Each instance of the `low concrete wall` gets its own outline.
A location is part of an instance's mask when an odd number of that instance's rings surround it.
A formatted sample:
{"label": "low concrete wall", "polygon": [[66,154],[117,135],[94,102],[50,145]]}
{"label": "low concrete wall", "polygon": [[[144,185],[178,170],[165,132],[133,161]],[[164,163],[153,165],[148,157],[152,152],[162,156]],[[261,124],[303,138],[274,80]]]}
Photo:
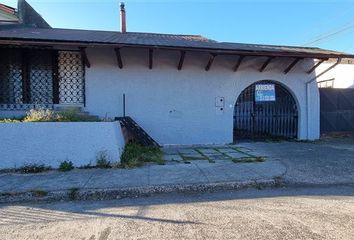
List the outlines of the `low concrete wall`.
{"label": "low concrete wall", "polygon": [[96,161],[96,156],[102,152],[106,153],[109,161],[114,162],[120,161],[120,156],[124,147],[124,141],[121,129],[118,122],[40,122],[36,123],[0,123],[0,168],[15,168],[20,167],[26,164],[43,164],[58,168],[60,162],[67,160],[72,161],[76,167],[89,164],[95,165]]}

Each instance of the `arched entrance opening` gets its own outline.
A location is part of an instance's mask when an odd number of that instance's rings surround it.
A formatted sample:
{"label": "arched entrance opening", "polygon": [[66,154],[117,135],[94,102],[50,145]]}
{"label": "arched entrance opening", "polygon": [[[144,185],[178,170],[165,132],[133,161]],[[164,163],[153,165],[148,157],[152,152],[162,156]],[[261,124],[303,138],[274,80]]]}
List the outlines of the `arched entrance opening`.
{"label": "arched entrance opening", "polygon": [[268,80],[259,81],[249,86],[241,92],[236,102],[234,110],[234,140],[247,139],[283,138],[290,139],[297,138],[298,130],[298,108],[295,100],[292,94],[282,85],[276,82]]}

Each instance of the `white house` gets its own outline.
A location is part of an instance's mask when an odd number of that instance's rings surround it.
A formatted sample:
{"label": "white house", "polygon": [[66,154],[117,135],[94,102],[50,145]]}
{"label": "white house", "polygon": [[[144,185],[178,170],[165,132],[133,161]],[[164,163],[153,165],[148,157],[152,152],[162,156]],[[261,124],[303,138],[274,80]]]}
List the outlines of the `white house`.
{"label": "white house", "polygon": [[[317,79],[318,83],[319,88],[342,88],[340,89],[349,88],[354,88],[354,63],[353,59],[342,59],[339,64],[336,65],[332,70],[327,72]],[[331,61],[327,61],[320,65],[318,69],[319,71],[323,71],[336,64],[336,63],[335,59]]]}
{"label": "white house", "polygon": [[29,109],[39,107],[55,108],[59,106],[76,106],[91,114],[110,118],[130,116],[151,136],[160,144],[224,144],[233,142],[236,138],[261,135],[303,139],[319,139],[319,91],[317,85],[317,76],[327,69],[320,69],[318,61],[324,62],[341,58],[353,58],[353,55],[315,48],[245,44],[219,42],[196,35],[184,35],[126,32],[124,6],[122,6],[122,28],[120,32],[62,29],[34,26],[29,22],[16,25],[0,25],[0,117],[10,117],[22,115]]}

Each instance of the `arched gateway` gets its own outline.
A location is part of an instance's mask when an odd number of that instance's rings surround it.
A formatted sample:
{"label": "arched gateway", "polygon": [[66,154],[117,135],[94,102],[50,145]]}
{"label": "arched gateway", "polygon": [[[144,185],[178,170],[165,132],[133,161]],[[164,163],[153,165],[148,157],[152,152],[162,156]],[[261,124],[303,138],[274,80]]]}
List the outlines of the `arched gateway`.
{"label": "arched gateway", "polygon": [[283,86],[273,81],[266,80],[254,83],[242,91],[236,102],[234,110],[234,140],[245,138],[297,138],[298,128],[298,108],[295,100],[291,93]]}

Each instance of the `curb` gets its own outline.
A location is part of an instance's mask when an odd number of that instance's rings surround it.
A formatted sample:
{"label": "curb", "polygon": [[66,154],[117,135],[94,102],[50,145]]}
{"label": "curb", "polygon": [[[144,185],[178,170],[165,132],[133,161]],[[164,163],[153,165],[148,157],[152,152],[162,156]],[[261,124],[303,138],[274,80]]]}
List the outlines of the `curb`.
{"label": "curb", "polygon": [[252,188],[262,189],[268,187],[277,187],[282,186],[283,183],[281,179],[273,179],[271,180],[250,181],[236,182],[204,183],[196,184],[186,184],[160,185],[144,187],[134,187],[114,189],[81,189],[75,188],[57,191],[26,192],[12,193],[0,193],[0,203],[12,203],[35,202],[73,201],[74,200],[109,200],[127,198],[134,198],[150,196],[154,194],[169,193],[193,193],[214,192],[228,190],[237,190],[247,188]]}

